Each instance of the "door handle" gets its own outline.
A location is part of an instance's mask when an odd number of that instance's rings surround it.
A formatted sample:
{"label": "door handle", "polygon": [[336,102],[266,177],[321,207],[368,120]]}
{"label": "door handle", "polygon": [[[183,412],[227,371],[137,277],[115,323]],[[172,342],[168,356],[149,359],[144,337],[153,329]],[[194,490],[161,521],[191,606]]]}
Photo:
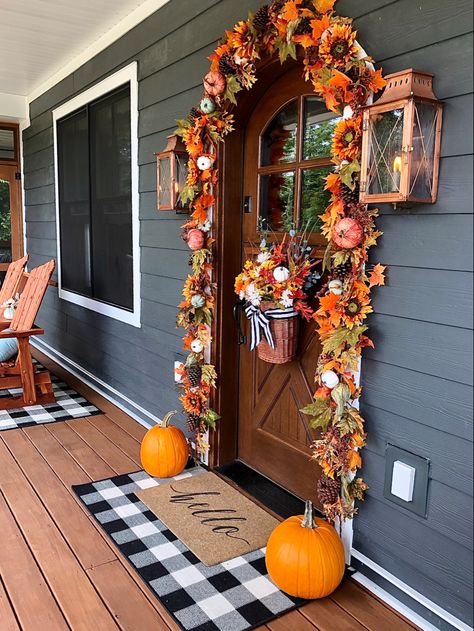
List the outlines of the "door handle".
{"label": "door handle", "polygon": [[233,310],[233,315],[235,322],[237,326],[238,336],[238,345],[242,345],[246,343],[247,339],[243,332],[241,324],[241,317],[242,311],[244,307],[244,301],[240,300],[234,305]]}

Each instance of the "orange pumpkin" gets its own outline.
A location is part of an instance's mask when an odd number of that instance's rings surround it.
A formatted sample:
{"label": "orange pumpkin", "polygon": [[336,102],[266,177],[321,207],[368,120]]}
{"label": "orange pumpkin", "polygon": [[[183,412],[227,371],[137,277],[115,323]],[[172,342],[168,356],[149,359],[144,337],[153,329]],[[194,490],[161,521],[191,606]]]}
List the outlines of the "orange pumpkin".
{"label": "orange pumpkin", "polygon": [[203,248],[205,241],[205,236],[203,232],[196,228],[192,228],[188,233],[186,239],[187,243],[191,250],[195,251]]}
{"label": "orange pumpkin", "polygon": [[339,585],[344,575],[345,561],[343,544],[335,529],[325,520],[313,517],[313,504],[308,501],[305,508],[305,516],[292,516],[277,526],[268,539],[266,554],[266,564],[269,575],[279,588],[292,596],[308,599],[322,598],[332,593]]}
{"label": "orange pumpkin", "polygon": [[357,246],[362,242],[364,234],[361,224],[355,219],[346,217],[342,219],[335,225],[334,230],[333,240],[339,248],[351,249]]}
{"label": "orange pumpkin", "polygon": [[226,79],[224,75],[217,71],[210,71],[204,78],[203,82],[206,93],[211,96],[218,96],[224,92],[226,87]]}
{"label": "orange pumpkin", "polygon": [[164,478],[176,476],[182,472],[187,463],[189,454],[188,444],[185,435],[179,428],[169,425],[170,418],[178,412],[174,411],[166,414],[161,425],[156,425],[147,432],[141,444],[140,456],[142,465],[146,472],[155,477]]}

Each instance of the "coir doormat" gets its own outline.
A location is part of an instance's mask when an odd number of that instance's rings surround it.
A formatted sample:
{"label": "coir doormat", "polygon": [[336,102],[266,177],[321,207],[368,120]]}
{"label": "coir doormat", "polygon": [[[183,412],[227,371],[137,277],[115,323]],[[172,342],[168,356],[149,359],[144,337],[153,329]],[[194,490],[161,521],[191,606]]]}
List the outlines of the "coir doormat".
{"label": "coir doormat", "polygon": [[138,492],[137,496],[205,565],[212,566],[264,547],[271,533],[280,522],[223,480],[213,473],[207,472],[205,474],[165,484]]}
{"label": "coir doormat", "polygon": [[[0,431],[15,429],[22,427],[44,424],[81,418],[101,414],[100,410],[52,373],[51,378],[56,401],[50,404],[29,406],[16,409],[2,410],[1,397],[18,396],[23,392],[19,389],[0,390]],[[45,370],[43,366],[35,361],[38,371]]]}
{"label": "coir doormat", "polygon": [[201,468],[194,468],[170,480],[156,479],[142,471],[73,487],[76,493],[104,530],[182,628],[188,631],[247,631],[265,623],[305,602],[289,596],[277,588],[267,574],[265,563],[265,547],[210,567],[203,564],[186,546],[137,496],[140,491],[168,483],[180,483],[184,480],[205,474]]}

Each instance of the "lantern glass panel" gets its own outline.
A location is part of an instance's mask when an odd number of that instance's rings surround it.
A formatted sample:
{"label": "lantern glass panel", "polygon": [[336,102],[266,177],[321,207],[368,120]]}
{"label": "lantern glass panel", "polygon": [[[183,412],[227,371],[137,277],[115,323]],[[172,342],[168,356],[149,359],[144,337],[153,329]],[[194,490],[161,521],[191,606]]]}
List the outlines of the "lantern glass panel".
{"label": "lantern glass panel", "polygon": [[433,191],[434,159],[437,116],[437,107],[430,103],[415,102],[414,114],[412,163],[411,167],[409,196],[418,199],[430,199]]}
{"label": "lantern glass panel", "polygon": [[159,204],[160,208],[166,208],[171,206],[171,162],[169,156],[164,156],[159,158]]}
{"label": "lantern glass panel", "polygon": [[399,192],[400,188],[402,164],[403,131],[404,117],[404,108],[398,108],[385,112],[371,114],[369,121],[369,156],[367,190],[369,195],[387,194]]}
{"label": "lantern glass panel", "polygon": [[175,183],[176,189],[176,203],[175,208],[180,210],[183,209],[183,205],[180,199],[181,192],[182,192],[186,182],[187,176],[187,155],[177,154],[175,158],[176,162],[176,179]]}

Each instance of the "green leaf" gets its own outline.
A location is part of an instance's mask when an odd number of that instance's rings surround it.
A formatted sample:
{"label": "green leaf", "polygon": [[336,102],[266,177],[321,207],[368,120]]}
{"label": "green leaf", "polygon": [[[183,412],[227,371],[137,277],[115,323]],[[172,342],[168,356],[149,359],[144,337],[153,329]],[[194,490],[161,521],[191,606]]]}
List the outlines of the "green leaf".
{"label": "green leaf", "polygon": [[237,104],[237,100],[235,95],[242,90],[242,87],[238,80],[236,75],[229,75],[227,79],[226,89],[224,94],[224,98],[228,100],[232,103],[236,105]]}
{"label": "green leaf", "polygon": [[315,429],[320,427],[324,433],[330,424],[333,415],[330,403],[327,399],[317,398],[310,404],[300,410],[302,413],[311,417],[309,424],[310,428]]}
{"label": "green leaf", "polygon": [[325,353],[330,353],[336,351],[346,343],[351,347],[356,345],[360,337],[368,328],[367,326],[358,326],[351,329],[344,327],[338,329],[328,338],[323,343],[323,349]]}
{"label": "green leaf", "polygon": [[211,429],[216,429],[216,423],[221,417],[214,411],[210,409],[205,413],[205,414],[200,417],[201,421],[203,421],[206,426]]}
{"label": "green leaf", "polygon": [[332,251],[331,247],[331,243],[329,243],[325,251],[325,252],[322,265],[323,271],[329,271],[330,269],[330,262]]}
{"label": "green leaf", "polygon": [[291,57],[296,60],[297,58],[296,46],[294,42],[290,41],[291,42],[281,40],[277,40],[276,45],[279,52],[279,57],[282,65],[289,57]]}
{"label": "green leaf", "polygon": [[349,400],[351,395],[349,387],[345,383],[340,383],[332,389],[331,394],[331,398],[335,401],[336,405],[336,415],[339,419],[343,415],[345,408],[346,404]]}
{"label": "green leaf", "polygon": [[348,164],[341,167],[339,171],[340,178],[343,183],[352,190],[356,189],[355,188],[355,182],[353,182],[353,174],[361,171],[360,166],[358,161],[354,159],[354,161]]}

